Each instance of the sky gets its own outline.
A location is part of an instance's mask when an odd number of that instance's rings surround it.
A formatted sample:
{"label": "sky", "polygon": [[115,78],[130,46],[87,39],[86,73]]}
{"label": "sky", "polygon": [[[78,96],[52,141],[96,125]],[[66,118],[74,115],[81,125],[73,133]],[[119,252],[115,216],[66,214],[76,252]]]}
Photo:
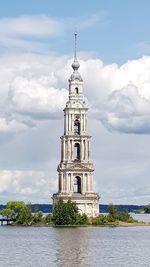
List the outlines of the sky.
{"label": "sky", "polygon": [[100,203],[129,204],[150,204],[150,184],[149,180],[150,166],[150,38],[149,30],[150,20],[149,12],[150,8],[150,0],[136,0],[128,1],[113,0],[107,1],[91,0],[74,1],[28,0],[24,1],[14,0],[6,0],[1,2],[0,15],[0,161],[0,203],[3,204],[10,200],[18,200],[35,203],[52,203],[51,195],[57,191],[57,166],[60,160],[60,137],[63,133],[63,110],[68,97],[68,79],[72,72],[71,65],[73,60],[74,40],[74,33],[78,32],[77,53],[80,64],[80,72],[84,81],[84,94],[89,110],[89,120],[88,125],[89,133],[92,137],[92,159],[95,166],[94,177],[94,189],[101,195]]}

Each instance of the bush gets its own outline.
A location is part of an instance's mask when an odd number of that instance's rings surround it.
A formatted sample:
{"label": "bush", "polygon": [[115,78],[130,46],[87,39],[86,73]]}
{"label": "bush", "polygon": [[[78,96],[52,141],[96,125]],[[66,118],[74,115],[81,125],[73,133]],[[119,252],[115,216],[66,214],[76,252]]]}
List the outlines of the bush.
{"label": "bush", "polygon": [[108,216],[106,215],[101,214],[97,216],[98,217],[92,218],[92,225],[104,225],[108,223]]}
{"label": "bush", "polygon": [[42,222],[43,214],[41,211],[39,211],[35,212],[35,214],[33,216],[33,221],[36,225],[36,223],[41,223]]}
{"label": "bush", "polygon": [[76,224],[79,225],[84,225],[88,224],[88,219],[86,214],[82,214],[78,213],[76,217]]}
{"label": "bush", "polygon": [[130,216],[128,220],[127,219],[127,223],[138,223],[138,220],[135,219]]}
{"label": "bush", "polygon": [[78,208],[75,202],[71,202],[69,199],[67,202],[63,202],[63,201],[61,198],[56,205],[55,203],[52,219],[55,225],[83,225],[88,224],[88,219],[86,214],[81,214],[78,212]]}
{"label": "bush", "polygon": [[113,204],[110,204],[108,207],[109,212],[108,217],[108,221],[111,222],[115,222],[116,220],[125,222],[134,221],[134,220],[128,212],[127,210],[119,211],[117,209]]}
{"label": "bush", "polygon": [[46,224],[50,224],[49,225],[53,224],[52,217],[52,216],[53,215],[50,214],[46,215],[44,219]]}

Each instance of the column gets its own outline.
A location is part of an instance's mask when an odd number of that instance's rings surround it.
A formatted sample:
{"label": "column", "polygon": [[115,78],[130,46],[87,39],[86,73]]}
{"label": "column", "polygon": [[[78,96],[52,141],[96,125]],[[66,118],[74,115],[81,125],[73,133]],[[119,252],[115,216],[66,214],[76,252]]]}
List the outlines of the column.
{"label": "column", "polygon": [[87,134],[87,114],[85,114],[85,131]]}
{"label": "column", "polygon": [[65,138],[63,138],[63,158],[64,162],[66,159],[66,155],[65,142]]}
{"label": "column", "polygon": [[65,133],[68,134],[68,115],[69,114],[65,113],[65,122],[66,120],[65,125]]}
{"label": "column", "polygon": [[73,157],[73,153],[72,142],[72,138],[70,141],[70,158],[72,161]]}
{"label": "column", "polygon": [[66,192],[66,177],[64,171],[63,174],[63,192]]}
{"label": "column", "polygon": [[86,154],[87,160],[88,162],[89,156],[88,158],[89,153],[88,140],[87,138],[86,141],[86,150],[87,148]]}
{"label": "column", "polygon": [[94,175],[90,174],[90,187],[91,191],[90,189],[91,193],[93,190],[93,176]]}
{"label": "column", "polygon": [[86,173],[85,176],[85,180],[86,188],[86,192],[90,191],[88,189],[88,177]]}
{"label": "column", "polygon": [[84,152],[83,143],[83,139],[81,139],[81,148],[80,146],[81,153],[80,151],[81,155],[79,156],[81,156],[81,160],[84,160]]}
{"label": "column", "polygon": [[84,154],[84,160],[86,160],[85,155],[86,151],[85,144],[85,138],[83,141]]}
{"label": "column", "polygon": [[67,132],[69,132],[69,114],[66,116],[68,116],[67,127]]}
{"label": "column", "polygon": [[69,116],[68,120],[69,118],[69,135],[71,131],[71,114],[67,115]]}
{"label": "column", "polygon": [[63,141],[61,137],[61,160],[63,160]]}
{"label": "column", "polygon": [[84,133],[86,130],[86,124],[85,117],[85,113],[84,115]]}
{"label": "column", "polygon": [[82,121],[81,119],[82,127],[82,133],[84,130],[84,115],[82,113]]}
{"label": "column", "polygon": [[58,179],[58,191],[61,192],[61,179],[60,174],[59,172]]}
{"label": "column", "polygon": [[71,114],[71,130],[73,135],[74,131],[74,127],[72,126],[74,126],[73,119],[73,114]]}
{"label": "column", "polygon": [[88,161],[90,161],[90,140],[88,140]]}
{"label": "column", "polygon": [[74,193],[73,192],[73,173],[71,173],[70,178],[70,192]]}
{"label": "column", "polygon": [[89,172],[87,177],[88,183],[88,192],[92,191],[89,189],[91,189],[90,184],[90,177]]}
{"label": "column", "polygon": [[85,194],[86,190],[86,184],[85,175],[84,173],[82,177],[83,185],[83,194]]}
{"label": "column", "polygon": [[63,192],[63,173],[61,171],[60,176],[60,186],[61,188],[60,192]]}
{"label": "column", "polygon": [[67,188],[67,192],[70,192],[70,174],[66,174],[66,178]]}

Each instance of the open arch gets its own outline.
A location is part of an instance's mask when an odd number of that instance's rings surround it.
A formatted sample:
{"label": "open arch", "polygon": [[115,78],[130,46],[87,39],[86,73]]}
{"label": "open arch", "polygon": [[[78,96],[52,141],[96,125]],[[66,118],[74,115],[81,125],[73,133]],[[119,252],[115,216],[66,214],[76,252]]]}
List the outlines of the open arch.
{"label": "open arch", "polygon": [[80,144],[79,143],[75,143],[74,148],[74,160],[80,160]]}
{"label": "open arch", "polygon": [[81,178],[79,176],[75,176],[77,177],[74,177],[74,179],[73,183],[74,181],[73,186],[73,192],[76,193],[80,193],[81,195]]}
{"label": "open arch", "polygon": [[75,135],[79,135],[80,133],[80,123],[78,119],[77,118],[74,122],[74,133]]}
{"label": "open arch", "polygon": [[78,87],[75,88],[75,93],[78,94],[79,92]]}

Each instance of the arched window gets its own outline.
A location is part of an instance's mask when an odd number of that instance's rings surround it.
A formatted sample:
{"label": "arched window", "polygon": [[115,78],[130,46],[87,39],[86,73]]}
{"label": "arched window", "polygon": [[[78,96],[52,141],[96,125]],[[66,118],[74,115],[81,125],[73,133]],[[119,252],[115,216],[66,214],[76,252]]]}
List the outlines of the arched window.
{"label": "arched window", "polygon": [[74,149],[74,160],[80,160],[80,144],[76,143],[75,142]]}
{"label": "arched window", "polygon": [[74,122],[74,133],[75,135],[79,135],[80,133],[80,124],[79,120],[76,119]]}
{"label": "arched window", "polygon": [[78,94],[79,93],[78,88],[77,86],[75,89],[75,93]]}
{"label": "arched window", "polygon": [[76,193],[80,193],[81,195],[81,178],[79,176],[75,176],[77,177],[74,177],[73,186],[73,192]]}

